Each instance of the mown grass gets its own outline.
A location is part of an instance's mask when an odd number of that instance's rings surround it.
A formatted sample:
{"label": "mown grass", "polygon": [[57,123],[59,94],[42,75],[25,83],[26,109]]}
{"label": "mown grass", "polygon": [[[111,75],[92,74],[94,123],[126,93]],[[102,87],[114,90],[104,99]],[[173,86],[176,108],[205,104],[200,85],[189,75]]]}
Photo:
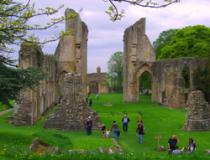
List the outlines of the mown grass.
{"label": "mown grass", "polygon": [[[71,132],[63,131],[52,129],[44,129],[43,127],[46,117],[43,118],[33,126],[23,126],[17,127],[9,124],[7,119],[11,116],[11,112],[0,117],[0,159],[13,159],[17,160],[21,159],[62,159],[67,159],[67,157],[75,156],[80,157],[84,159],[85,155],[81,157],[77,154],[71,155],[68,154],[68,150],[77,149],[84,149],[90,151],[96,151],[100,147],[107,148],[114,145],[112,139],[107,140],[103,139],[100,131],[95,131],[92,136],[87,136],[85,131],[75,132]],[[57,155],[45,155],[39,156],[31,152],[29,148],[32,142],[36,137],[43,141],[53,146],[60,148],[61,153]]]}
{"label": "mown grass", "polygon": [[[126,154],[120,155],[114,155],[100,154],[97,152],[91,152],[96,150],[100,147],[106,147],[113,146],[112,139],[103,139],[100,131],[94,131],[92,136],[86,136],[85,131],[77,132],[72,132],[60,131],[52,129],[44,129],[43,125],[46,119],[44,116],[39,122],[32,126],[26,126],[16,127],[7,123],[7,117],[12,115],[9,113],[0,117],[0,159],[11,160],[9,159],[20,160],[28,159],[35,160],[70,160],[68,159],[77,160],[107,160],[115,159],[130,160],[135,159],[144,160],[176,160],[197,160],[199,159],[204,160],[210,159],[210,156],[205,154],[204,150],[210,148],[210,132],[186,132],[182,130],[185,119],[185,109],[172,109],[152,103],[151,104],[150,97],[146,96],[141,97],[140,103],[123,103],[121,94],[111,94],[107,95],[100,95],[99,99],[95,99],[94,95],[92,96],[93,100],[93,108],[98,112],[102,122],[110,129],[113,120],[116,120],[121,128],[121,117],[127,112],[131,120],[129,126],[128,134],[121,131],[121,135],[119,141],[120,144],[123,148]],[[165,152],[158,152],[155,150],[156,144],[155,136],[161,136],[161,145],[167,146],[168,139],[172,134],[176,134],[179,139],[179,146],[182,147],[186,146],[189,137],[193,137],[196,141],[197,145],[197,149],[195,153],[190,155],[184,155],[172,156]],[[53,146],[57,146],[61,149],[61,153],[57,154],[52,154],[38,155],[30,151],[29,147],[35,137],[37,137]],[[135,132],[139,111],[142,115],[143,121],[144,121],[145,129],[144,141],[142,145],[138,144],[137,137]],[[69,154],[68,151],[72,149],[84,149],[90,151],[85,154]],[[105,106],[103,105],[110,102],[113,106]]]}
{"label": "mown grass", "polygon": [[[129,124],[129,128],[128,133],[122,133],[119,142],[127,152],[134,154],[134,156],[140,159],[190,159],[210,159],[210,156],[207,156],[205,152],[206,149],[210,149],[210,132],[189,132],[183,131],[183,127],[186,113],[184,109],[172,109],[167,107],[152,103],[149,96],[142,96],[139,103],[123,103],[121,94],[110,94],[105,96],[101,96],[99,100],[95,99],[93,102],[93,108],[98,112],[100,116],[102,121],[110,128],[113,120],[117,121],[119,126],[121,126],[121,120],[124,113],[128,113],[131,120]],[[167,142],[169,138],[172,134],[176,134],[179,138],[179,142],[178,146],[181,148],[186,146],[188,142],[188,138],[191,137],[196,141],[197,145],[197,149],[195,154],[189,155],[169,156],[166,151],[161,153],[155,150],[157,143],[155,139],[156,136],[161,136],[161,145],[167,147]],[[141,113],[145,128],[144,141],[142,145],[138,144],[136,132],[138,116],[139,111]],[[103,105],[108,102],[113,103],[110,108]]]}

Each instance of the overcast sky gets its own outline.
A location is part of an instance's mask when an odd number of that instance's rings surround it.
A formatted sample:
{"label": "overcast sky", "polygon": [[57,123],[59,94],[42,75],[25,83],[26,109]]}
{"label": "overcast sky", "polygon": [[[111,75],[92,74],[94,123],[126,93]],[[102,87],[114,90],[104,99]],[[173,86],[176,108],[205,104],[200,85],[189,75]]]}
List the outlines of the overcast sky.
{"label": "overcast sky", "polygon": [[[107,71],[107,62],[112,54],[117,51],[123,51],[123,34],[125,29],[134,23],[142,17],[146,17],[146,32],[149,37],[151,42],[155,40],[162,31],[172,28],[179,28],[190,25],[195,25],[200,24],[205,25],[210,27],[210,0],[181,0],[181,3],[172,5],[165,8],[157,9],[143,8],[136,6],[121,3],[119,7],[125,9],[126,15],[121,21],[113,22],[109,20],[109,16],[105,14],[105,11],[110,4],[103,2],[103,0],[34,0],[37,7],[47,7],[45,6],[57,7],[62,4],[64,4],[65,8],[71,8],[78,12],[82,7],[81,17],[83,21],[87,24],[89,29],[88,48],[88,72],[95,72],[97,66],[101,66],[102,71]],[[53,54],[58,42],[54,42],[44,46],[43,50],[45,53],[49,53]],[[41,33],[41,37],[48,37],[54,34],[57,34],[59,30],[64,29],[64,24],[61,24],[59,28],[47,32]],[[45,22],[45,18],[38,18],[40,19],[35,19],[35,23],[41,23]],[[58,16],[63,15],[64,9],[59,12]]]}

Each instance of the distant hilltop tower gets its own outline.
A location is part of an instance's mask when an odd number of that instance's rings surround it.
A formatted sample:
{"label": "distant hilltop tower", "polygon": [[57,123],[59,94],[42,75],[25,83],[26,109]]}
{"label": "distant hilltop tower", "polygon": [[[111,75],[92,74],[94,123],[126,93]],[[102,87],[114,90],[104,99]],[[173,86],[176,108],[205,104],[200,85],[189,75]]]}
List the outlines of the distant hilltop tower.
{"label": "distant hilltop tower", "polygon": [[101,73],[101,67],[99,65],[96,69],[97,73]]}

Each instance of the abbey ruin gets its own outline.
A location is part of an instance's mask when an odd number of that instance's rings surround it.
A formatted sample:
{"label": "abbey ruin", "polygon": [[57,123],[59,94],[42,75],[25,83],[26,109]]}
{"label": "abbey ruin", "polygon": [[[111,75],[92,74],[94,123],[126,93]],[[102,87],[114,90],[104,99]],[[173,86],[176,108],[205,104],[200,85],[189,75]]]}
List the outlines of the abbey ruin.
{"label": "abbey ruin", "polygon": [[109,91],[109,89],[107,81],[108,77],[107,73],[103,72],[101,72],[101,68],[98,66],[96,70],[96,73],[91,73],[87,74],[87,92],[90,93],[108,93]]}
{"label": "abbey ruin", "polygon": [[[58,105],[57,110],[50,116],[45,125],[46,128],[56,128],[70,130],[78,130],[82,128],[85,120],[90,115],[96,124],[98,124],[99,119],[96,113],[89,108],[85,102],[85,96],[89,93],[108,93],[107,77],[107,73],[102,73],[99,66],[96,73],[87,74],[87,52],[88,28],[86,24],[81,20],[79,15],[74,10],[68,9],[65,12],[66,17],[70,14],[76,14],[73,18],[66,20],[66,31],[70,33],[61,38],[54,55],[44,55],[39,45],[24,43],[21,46],[19,58],[19,66],[23,68],[32,67],[38,67],[46,73],[46,78],[32,89],[21,90],[19,102],[14,111],[13,122],[16,125],[22,125],[33,124],[52,106]],[[123,76],[123,98],[125,102],[139,102],[139,80],[143,73],[148,72],[152,78],[152,101],[161,104],[172,107],[186,107],[188,92],[194,90],[193,73],[198,66],[205,68],[206,60],[189,58],[157,61],[153,48],[146,34],[145,18],[142,18],[133,25],[129,27],[125,30],[124,37]],[[189,88],[186,88],[186,80],[182,75],[183,70],[188,73]],[[192,123],[187,121],[187,125]]]}
{"label": "abbey ruin", "polygon": [[[32,89],[28,89],[21,91],[20,96],[19,102],[14,111],[13,122],[16,125],[34,124],[49,108],[57,103],[60,103],[61,99],[65,98],[67,102],[72,97],[68,97],[63,93],[64,83],[66,88],[71,88],[73,81],[69,80],[67,84],[64,81],[65,77],[70,73],[74,73],[82,79],[77,82],[77,85],[74,87],[80,87],[72,91],[71,95],[80,95],[79,97],[83,97],[83,99],[77,100],[76,99],[75,103],[71,102],[73,105],[82,107],[86,108],[85,99],[87,85],[87,81],[86,77],[87,73],[87,49],[88,33],[88,29],[85,23],[81,20],[79,15],[73,10],[67,9],[65,12],[66,18],[69,14],[76,15],[71,18],[66,20],[66,31],[70,33],[66,35],[61,38],[57,48],[54,55],[44,55],[39,45],[33,44],[23,43],[21,46],[19,58],[19,66],[23,68],[32,67],[36,67],[42,69],[46,74],[46,78],[42,81],[37,86]],[[83,121],[89,115],[87,110],[89,109],[84,109],[85,114],[80,113]],[[91,109],[89,114],[92,114]],[[57,128],[56,124],[54,128]],[[48,124],[47,126],[52,127]],[[82,96],[80,94],[84,95]]]}
{"label": "abbey ruin", "polygon": [[[124,57],[123,61],[124,65],[124,74],[123,78],[124,80],[123,87],[124,101],[129,102],[139,102],[139,84],[139,79],[144,72],[150,73],[152,80],[152,101],[161,104],[172,107],[182,107],[186,106],[187,97],[189,92],[194,89],[193,78],[193,72],[198,66],[205,67],[206,63],[205,59],[186,58],[156,61],[155,54],[152,46],[145,32],[145,18],[142,18],[133,25],[126,29],[124,35]],[[189,89],[186,93],[185,80],[181,73],[185,70],[189,75]]]}

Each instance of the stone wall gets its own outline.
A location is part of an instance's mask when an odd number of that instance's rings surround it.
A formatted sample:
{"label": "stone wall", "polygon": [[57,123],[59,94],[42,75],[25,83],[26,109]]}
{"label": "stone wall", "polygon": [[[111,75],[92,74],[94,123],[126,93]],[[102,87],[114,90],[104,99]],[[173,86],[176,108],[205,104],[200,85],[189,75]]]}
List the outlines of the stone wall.
{"label": "stone wall", "polygon": [[142,65],[142,62],[150,62],[148,63],[156,61],[155,60],[155,54],[152,46],[146,34],[145,33],[145,18],[142,18],[133,25],[127,28],[124,33],[124,49],[123,62],[124,66],[123,67],[123,92],[124,100],[128,102],[137,102],[139,99],[137,87],[138,85],[137,79],[140,78],[135,76],[141,76],[136,72],[138,71],[140,66],[142,66],[146,69],[147,67],[150,71],[150,64],[149,66],[145,65],[147,66]]}
{"label": "stone wall", "polygon": [[190,83],[189,91],[192,91],[194,89],[193,74],[195,70],[198,66],[205,67],[207,60],[203,59],[190,58],[186,58],[166,60],[156,61],[154,52],[151,44],[148,38],[145,33],[145,18],[142,18],[133,25],[129,27],[125,30],[124,37],[123,73],[123,95],[124,101],[129,102],[139,102],[139,86],[142,85],[138,83],[141,76],[144,72],[150,73],[152,78],[152,101],[172,107],[185,107],[186,103],[188,91],[186,93],[185,83],[186,83],[184,78],[182,75],[183,70],[187,69],[189,76],[189,85]]}
{"label": "stone wall", "polygon": [[194,90],[193,73],[198,66],[203,67],[201,66],[205,67],[207,61],[208,60],[204,59],[182,58],[181,59],[165,60],[158,61],[154,62],[152,66],[153,78],[153,87],[154,85],[152,100],[155,102],[166,105],[172,107],[182,107],[186,106],[187,96],[188,98],[188,92],[185,92],[185,83],[184,79],[182,75],[182,71],[186,68],[188,69],[189,73],[189,85],[190,83],[189,91],[190,91]]}
{"label": "stone wall", "polygon": [[[41,116],[52,104],[57,103],[60,98],[63,94],[64,77],[66,73],[76,73],[80,74],[81,84],[80,84],[84,94],[86,94],[87,60],[87,41],[88,29],[84,22],[82,22],[79,15],[73,10],[69,9],[65,10],[66,20],[66,30],[69,34],[63,37],[60,41],[56,50],[55,55],[44,55],[42,51],[40,46],[34,44],[22,43],[19,56],[19,63],[20,67],[24,68],[31,67],[37,67],[44,71],[47,77],[36,86],[32,89],[26,89],[21,91],[19,104],[14,109],[13,123],[17,125],[32,124],[36,122]],[[72,18],[67,18],[70,13]]]}
{"label": "stone wall", "polygon": [[93,125],[98,128],[100,127],[99,119],[96,113],[91,108],[87,107],[87,105],[85,101],[84,95],[82,92],[81,78],[80,75],[74,74],[66,73],[64,77],[64,84],[62,89],[63,95],[62,102],[57,106],[57,110],[51,115],[45,124],[45,128],[53,128],[65,130],[84,130],[86,121],[89,116],[91,117],[93,121]]}
{"label": "stone wall", "polygon": [[190,131],[203,131],[210,130],[210,104],[205,100],[204,95],[201,91],[192,91],[189,95],[189,97],[187,103],[187,110],[186,121],[184,127],[185,130]]}
{"label": "stone wall", "polygon": [[103,72],[102,73],[100,67],[97,67],[97,73],[92,73],[87,75],[87,89],[88,93],[108,93],[109,89],[107,81],[108,76],[107,73]]}
{"label": "stone wall", "polygon": [[43,53],[38,45],[33,44],[23,43],[21,46],[20,53],[19,64],[21,68],[35,67],[39,68],[45,72],[47,77],[36,86],[32,89],[28,89],[22,90],[20,94],[20,98],[18,103],[14,110],[13,121],[14,124],[19,125],[32,124],[38,120],[41,116],[56,100],[56,62],[57,61],[53,60],[53,56],[44,56]]}
{"label": "stone wall", "polygon": [[66,30],[68,33],[68,35],[63,36],[59,42],[55,53],[56,59],[59,63],[58,64],[58,79],[60,86],[61,84],[60,88],[62,88],[63,78],[63,74],[68,73],[78,73],[81,75],[83,88],[83,93],[85,94],[87,93],[86,88],[87,78],[86,80],[87,74],[87,48],[88,32],[88,28],[84,22],[81,19],[78,13],[71,9],[67,9],[65,12],[66,17],[70,17],[67,15],[76,15],[71,18],[66,20]]}

